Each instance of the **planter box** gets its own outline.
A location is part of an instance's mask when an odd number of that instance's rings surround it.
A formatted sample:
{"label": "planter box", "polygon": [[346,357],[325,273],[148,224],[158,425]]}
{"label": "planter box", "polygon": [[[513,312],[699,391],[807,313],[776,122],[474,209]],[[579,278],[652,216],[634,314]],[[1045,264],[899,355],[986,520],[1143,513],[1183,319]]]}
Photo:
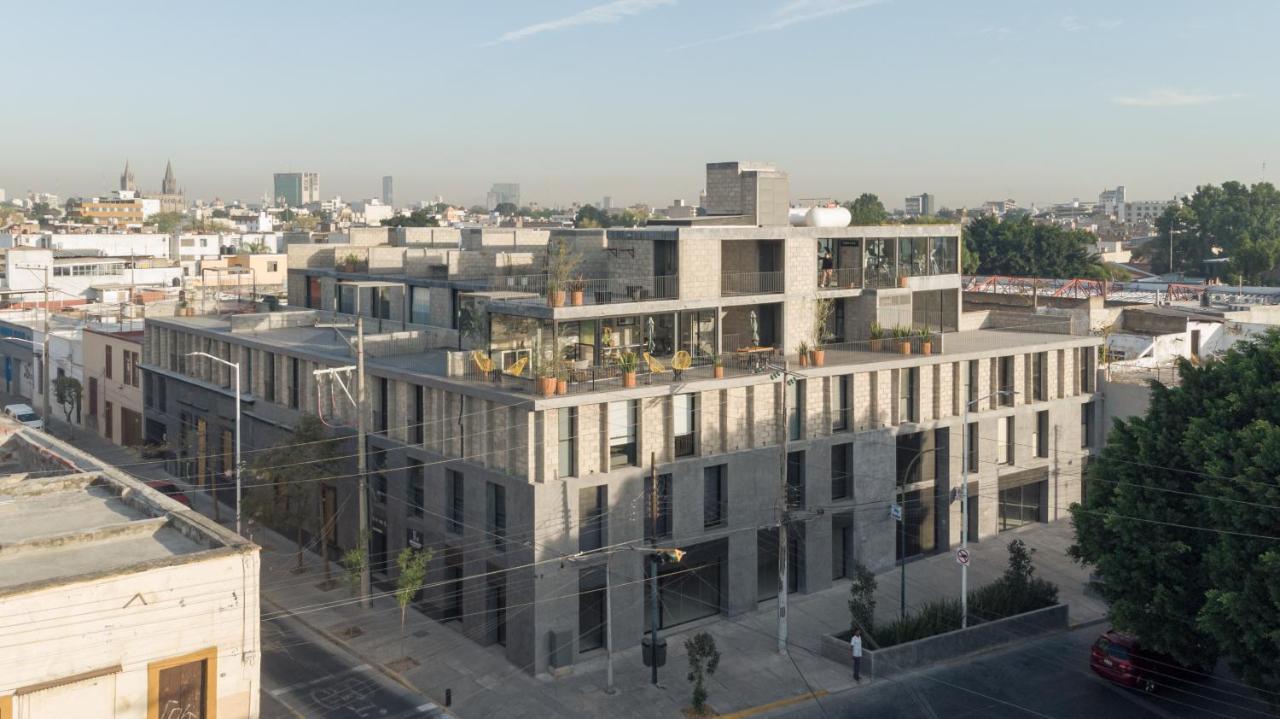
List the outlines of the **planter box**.
{"label": "planter box", "polygon": [[[869,676],[883,678],[953,659],[1003,644],[1068,629],[1068,606],[1062,603],[1053,606],[873,651],[868,649],[865,634],[862,671]],[[848,638],[829,635],[822,637],[820,651],[822,655],[847,667],[851,666]]]}

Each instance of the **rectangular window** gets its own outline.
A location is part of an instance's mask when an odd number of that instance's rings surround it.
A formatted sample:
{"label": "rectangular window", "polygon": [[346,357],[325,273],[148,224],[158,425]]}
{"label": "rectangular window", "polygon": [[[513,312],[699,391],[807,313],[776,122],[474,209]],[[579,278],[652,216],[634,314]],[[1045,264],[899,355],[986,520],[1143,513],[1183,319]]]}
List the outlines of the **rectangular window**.
{"label": "rectangular window", "polygon": [[650,541],[671,537],[672,532],[671,520],[672,514],[672,474],[661,474],[656,477],[657,485],[656,497],[654,493],[653,481],[648,478],[645,479],[645,540]]}
{"label": "rectangular window", "polygon": [[832,445],[831,466],[831,495],[833,500],[848,499],[851,494],[852,475],[851,477],[853,443],[848,443]]}
{"label": "rectangular window", "polygon": [[850,384],[851,376],[843,375],[832,379],[832,431],[841,431],[849,428],[849,414],[851,410],[850,401]]}
{"label": "rectangular window", "polygon": [[586,552],[600,549],[606,545],[607,539],[606,533],[607,485],[579,488],[579,550]]}
{"label": "rectangular window", "polygon": [[1012,465],[1014,461],[1015,441],[1015,420],[1012,415],[998,420],[998,435],[997,439],[998,447],[997,455],[1000,463]]}
{"label": "rectangular window", "polygon": [[133,376],[133,365],[132,361],[134,353],[122,349],[123,369],[122,380],[124,385],[128,386],[132,386]]}
{"label": "rectangular window", "polygon": [[1036,431],[1033,443],[1036,449],[1036,457],[1045,458],[1049,456],[1049,414],[1048,410],[1037,412],[1036,419]]}
{"label": "rectangular window", "polygon": [[378,398],[376,424],[377,431],[385,436],[388,430],[389,402],[389,382],[387,378],[383,377],[378,377]]}
{"label": "rectangular window", "polygon": [[413,426],[410,435],[414,443],[420,445],[424,443],[425,422],[424,411],[424,388],[419,385],[414,385],[414,395]]}
{"label": "rectangular window", "polygon": [[1015,359],[1012,355],[998,358],[998,405],[1003,406],[1014,406],[1014,363]]}
{"label": "rectangular window", "polygon": [[293,409],[298,409],[300,405],[300,376],[299,359],[295,357],[289,357],[289,369],[290,373],[289,384],[289,407]]}
{"label": "rectangular window", "polygon": [[113,379],[113,347],[107,344],[104,348],[105,355],[104,360],[104,376],[108,379]]}
{"label": "rectangular window", "polygon": [[605,566],[583,568],[579,572],[579,585],[578,652],[582,653],[602,648],[605,644],[607,613],[607,607]]}
{"label": "rectangular window", "polygon": [[408,511],[411,516],[422,517],[424,512],[424,494],[425,472],[423,463],[416,461],[410,461],[406,468],[406,478],[408,501]]}
{"label": "rectangular window", "polygon": [[786,478],[787,506],[793,508],[805,507],[805,467],[806,455],[804,451],[792,451],[787,454],[787,474]]}
{"label": "rectangular window", "polygon": [[561,477],[577,476],[576,462],[577,407],[565,407],[557,410],[558,426],[558,448],[559,452],[558,465],[558,472]]}
{"label": "rectangular window", "polygon": [[611,468],[637,465],[637,429],[638,399],[609,402],[608,408],[610,463]]}
{"label": "rectangular window", "polygon": [[429,298],[430,288],[426,287],[411,287],[410,322],[417,324],[428,324],[430,315],[430,305]]}
{"label": "rectangular window", "polygon": [[463,476],[459,471],[446,469],[446,484],[448,495],[448,517],[447,528],[450,533],[463,534],[464,504],[464,495]]}
{"label": "rectangular window", "polygon": [[1043,401],[1047,399],[1047,387],[1048,373],[1047,369],[1048,361],[1048,352],[1039,352],[1032,355],[1032,375],[1031,379],[1032,387],[1032,396],[1034,401]]}
{"label": "rectangular window", "polygon": [[899,422],[918,422],[918,409],[919,367],[903,368],[899,376],[899,393],[900,397]]}
{"label": "rectangular window", "polygon": [[804,406],[805,384],[804,380],[788,380],[784,384],[784,390],[786,394],[788,433],[788,437],[792,442],[801,439],[803,427]]}
{"label": "rectangular window", "polygon": [[704,529],[719,526],[725,523],[727,512],[727,465],[717,465],[704,468]]}
{"label": "rectangular window", "polygon": [[672,397],[674,451],[676,457],[687,457],[695,454],[696,396],[691,394],[677,394]]}
{"label": "rectangular window", "polygon": [[1083,347],[1078,349],[1080,360],[1079,364],[1080,374],[1080,391],[1083,393],[1089,393],[1093,391],[1094,370],[1096,358],[1095,348],[1091,347]]}
{"label": "rectangular window", "polygon": [[1092,448],[1094,444],[1093,431],[1094,423],[1093,419],[1094,415],[1094,402],[1086,402],[1081,405],[1081,448]]}
{"label": "rectangular window", "polygon": [[970,422],[967,427],[968,430],[967,435],[968,449],[967,453],[968,471],[975,473],[979,471],[980,456],[979,452],[980,442],[979,423],[975,422]]}
{"label": "rectangular window", "polygon": [[487,530],[494,546],[500,551],[504,549],[506,525],[505,487],[492,483],[486,483]]}

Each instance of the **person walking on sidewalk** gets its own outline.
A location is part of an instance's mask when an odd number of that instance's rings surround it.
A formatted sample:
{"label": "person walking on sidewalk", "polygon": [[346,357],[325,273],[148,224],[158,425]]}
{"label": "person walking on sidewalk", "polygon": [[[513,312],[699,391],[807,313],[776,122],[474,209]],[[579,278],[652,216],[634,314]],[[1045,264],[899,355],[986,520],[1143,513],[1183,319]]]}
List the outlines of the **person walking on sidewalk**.
{"label": "person walking on sidewalk", "polygon": [[853,666],[854,681],[860,683],[860,665],[863,654],[861,630],[855,627],[850,640],[851,654]]}

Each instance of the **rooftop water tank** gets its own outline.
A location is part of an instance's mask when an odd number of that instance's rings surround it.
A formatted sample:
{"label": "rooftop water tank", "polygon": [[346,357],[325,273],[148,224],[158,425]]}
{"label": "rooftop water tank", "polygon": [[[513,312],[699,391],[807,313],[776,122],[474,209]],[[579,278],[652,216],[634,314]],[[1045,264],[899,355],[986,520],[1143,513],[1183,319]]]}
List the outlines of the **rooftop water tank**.
{"label": "rooftop water tank", "polygon": [[844,207],[837,206],[833,207],[814,207],[809,209],[805,216],[804,226],[813,227],[848,227],[852,219],[850,211]]}

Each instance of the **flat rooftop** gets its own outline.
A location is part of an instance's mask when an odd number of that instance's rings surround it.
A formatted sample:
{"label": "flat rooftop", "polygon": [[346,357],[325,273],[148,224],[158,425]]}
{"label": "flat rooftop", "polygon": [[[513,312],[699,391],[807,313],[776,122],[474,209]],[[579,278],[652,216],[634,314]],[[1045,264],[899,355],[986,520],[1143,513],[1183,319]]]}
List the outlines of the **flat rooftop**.
{"label": "flat rooftop", "polygon": [[95,459],[55,438],[6,420],[0,420],[0,470],[13,473],[0,475],[0,595],[29,592],[60,585],[137,572],[233,553],[257,550],[255,546],[172,499],[111,467],[95,466]]}

